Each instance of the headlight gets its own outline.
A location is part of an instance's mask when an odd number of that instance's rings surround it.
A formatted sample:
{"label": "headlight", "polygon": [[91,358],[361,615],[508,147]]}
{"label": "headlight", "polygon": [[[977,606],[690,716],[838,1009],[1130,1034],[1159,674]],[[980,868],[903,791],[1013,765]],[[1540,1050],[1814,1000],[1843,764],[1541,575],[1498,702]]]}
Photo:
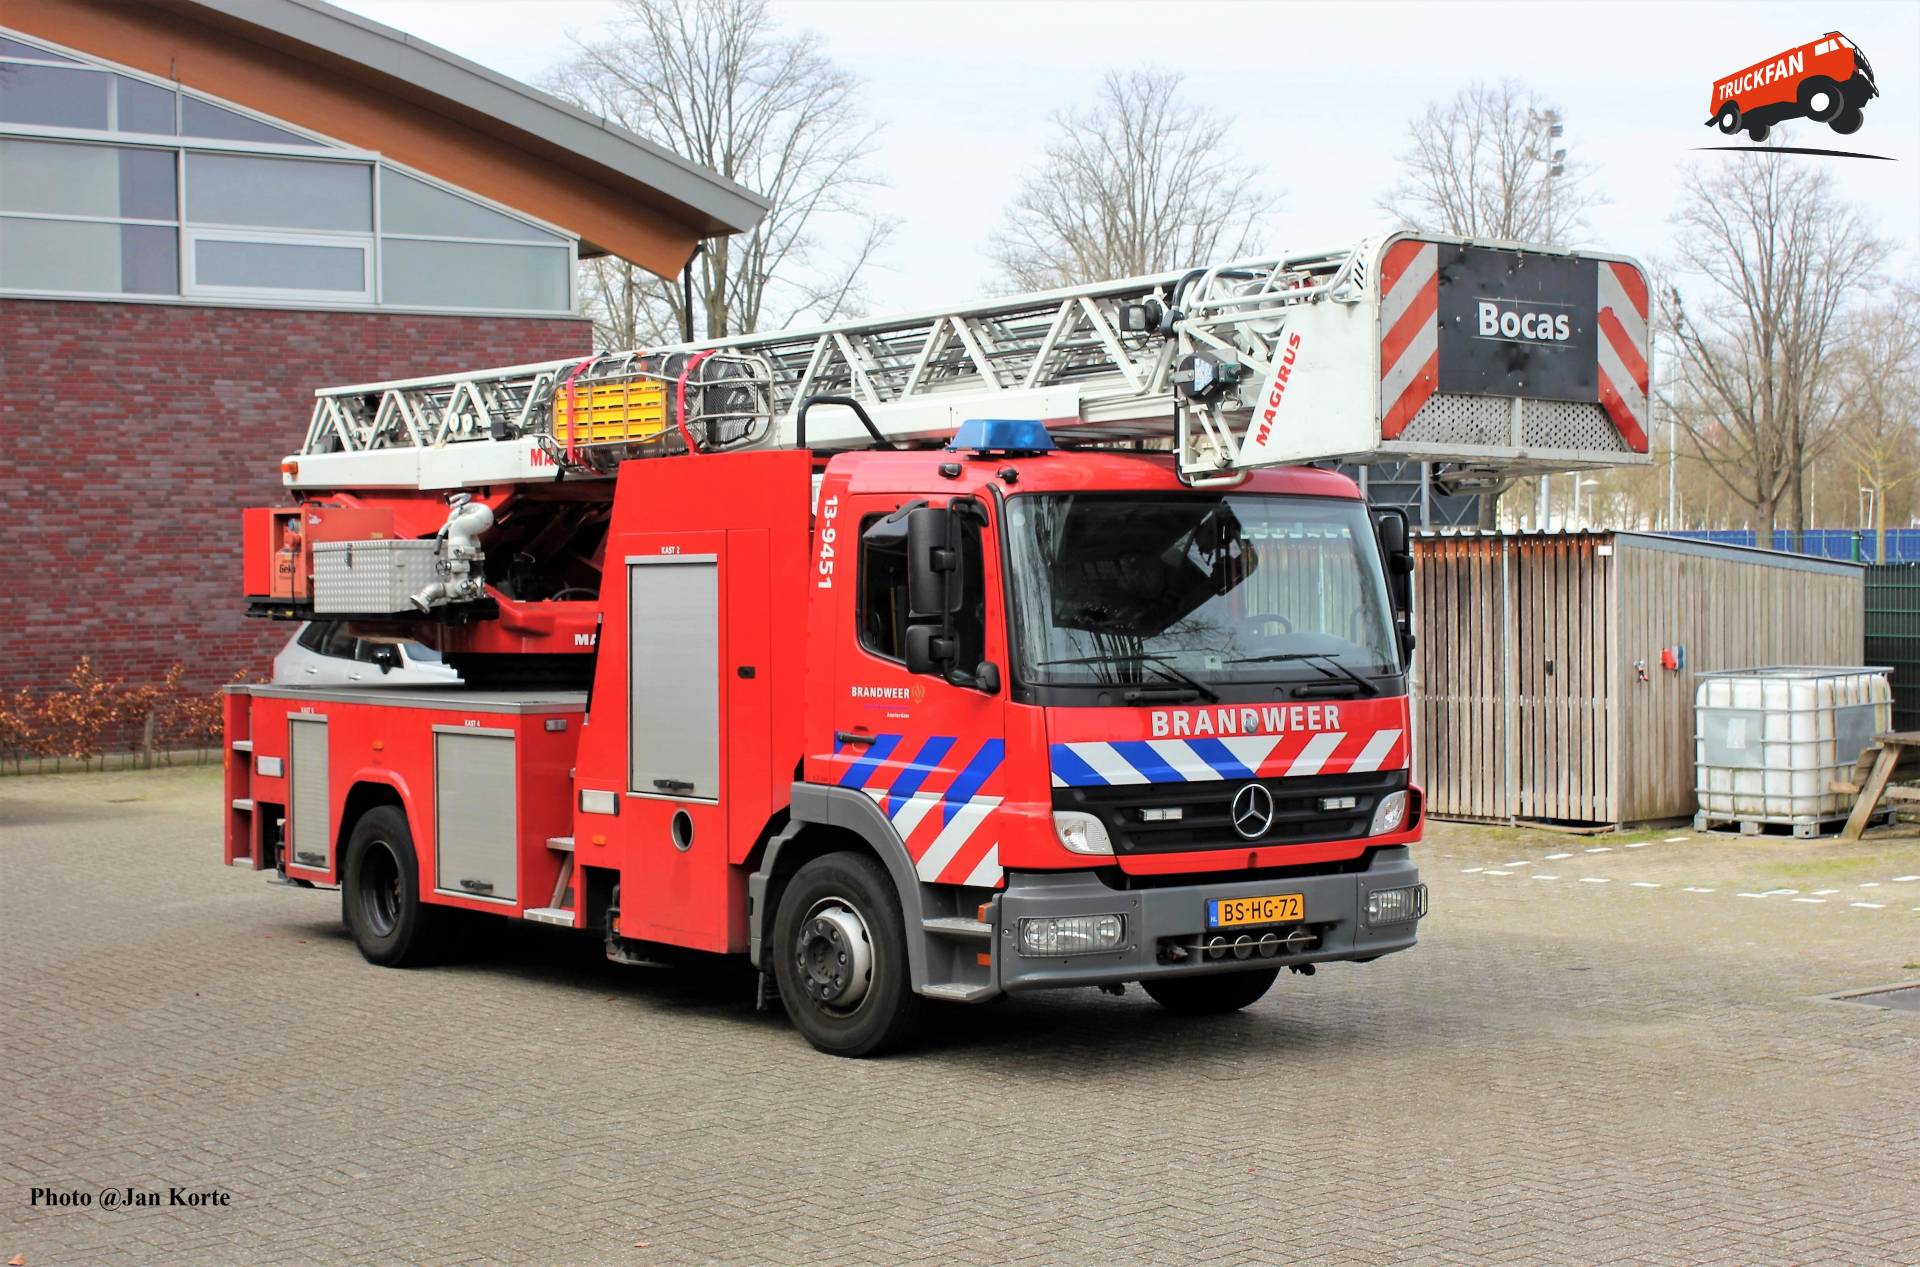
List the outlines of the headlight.
{"label": "headlight", "polygon": [[1118,913],[1084,916],[1040,918],[1024,918],[1019,921],[1019,950],[1024,956],[1065,956],[1114,950],[1124,943],[1126,918]]}
{"label": "headlight", "polygon": [[1405,821],[1409,797],[1405,791],[1395,791],[1383,797],[1378,804],[1373,816],[1370,828],[1370,835],[1388,834],[1400,829]]}
{"label": "headlight", "polygon": [[1100,819],[1090,814],[1074,811],[1058,811],[1053,814],[1056,834],[1063,847],[1076,854],[1112,856],[1112,845],[1106,829]]}
{"label": "headlight", "polygon": [[1369,926],[1378,926],[1423,918],[1427,912],[1427,890],[1424,884],[1410,887],[1374,890],[1367,895],[1366,921]]}

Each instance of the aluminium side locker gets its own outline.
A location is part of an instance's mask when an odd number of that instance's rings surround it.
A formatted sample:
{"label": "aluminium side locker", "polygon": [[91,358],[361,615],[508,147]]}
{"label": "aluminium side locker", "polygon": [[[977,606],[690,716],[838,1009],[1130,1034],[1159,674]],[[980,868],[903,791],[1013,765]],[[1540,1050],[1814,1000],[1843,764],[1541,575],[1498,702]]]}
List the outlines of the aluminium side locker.
{"label": "aluminium side locker", "polygon": [[320,871],[331,871],[334,838],[329,781],[329,728],[325,715],[295,714],[288,717],[288,766],[290,779],[288,821],[288,864]]}
{"label": "aluminium side locker", "polygon": [[438,725],[432,727],[435,765],[434,888],[444,893],[517,901],[520,826],[518,810],[515,730],[508,728]]}

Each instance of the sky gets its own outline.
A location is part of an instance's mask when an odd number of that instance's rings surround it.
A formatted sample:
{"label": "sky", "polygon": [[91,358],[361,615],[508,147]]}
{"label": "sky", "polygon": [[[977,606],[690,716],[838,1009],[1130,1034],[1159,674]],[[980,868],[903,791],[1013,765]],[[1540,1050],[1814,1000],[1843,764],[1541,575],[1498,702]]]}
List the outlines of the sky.
{"label": "sky", "polygon": [[[1920,0],[1825,4],[1710,3],[1241,3],[1086,0],[772,0],[783,28],[818,32],[832,58],[863,80],[862,105],[885,126],[872,162],[888,185],[875,195],[876,209],[899,220],[899,232],[865,279],[873,313],[930,307],[1000,290],[987,250],[991,231],[1048,140],[1051,115],[1090,104],[1107,69],[1149,65],[1183,71],[1192,101],[1234,121],[1219,142],[1274,205],[1262,253],[1330,250],[1392,227],[1377,203],[1395,185],[1409,121],[1472,82],[1517,78],[1563,112],[1570,155],[1591,166],[1606,203],[1592,211],[1586,246],[1656,262],[1669,249],[1680,178],[1688,165],[1730,161],[1699,148],[1729,141],[1704,125],[1713,80],[1837,28],[1866,52],[1883,91],[1850,138],[1803,119],[1775,131],[1786,144],[1870,152],[1895,161],[1805,157],[1834,173],[1837,192],[1896,247],[1891,273],[1920,275]],[[613,0],[343,0],[346,7],[523,81],[539,82],[619,12]]]}

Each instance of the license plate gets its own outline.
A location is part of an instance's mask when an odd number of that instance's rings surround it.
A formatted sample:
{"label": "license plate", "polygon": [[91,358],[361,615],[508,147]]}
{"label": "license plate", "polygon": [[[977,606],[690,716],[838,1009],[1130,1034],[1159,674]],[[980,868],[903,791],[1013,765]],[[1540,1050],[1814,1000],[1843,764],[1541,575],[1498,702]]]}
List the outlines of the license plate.
{"label": "license plate", "polygon": [[1227,899],[1211,899],[1207,901],[1207,927],[1211,929],[1239,926],[1299,922],[1304,921],[1304,895],[1297,892]]}

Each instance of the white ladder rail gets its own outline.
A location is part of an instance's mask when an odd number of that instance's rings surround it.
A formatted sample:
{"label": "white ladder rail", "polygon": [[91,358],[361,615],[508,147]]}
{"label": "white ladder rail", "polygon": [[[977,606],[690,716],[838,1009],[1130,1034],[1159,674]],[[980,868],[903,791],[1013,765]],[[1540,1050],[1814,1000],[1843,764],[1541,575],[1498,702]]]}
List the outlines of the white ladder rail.
{"label": "white ladder rail", "polygon": [[[1120,305],[1151,300],[1164,304],[1186,273],[1169,273],[1000,299],[903,317],[848,321],[810,330],[756,334],[647,350],[651,358],[667,358],[701,352],[744,354],[767,365],[772,444],[788,443],[798,403],[813,395],[847,395],[863,401],[885,434],[890,406],[939,403],[958,396],[996,397],[1059,386],[1079,391],[1108,424],[1138,420],[1126,433],[1170,435],[1171,371],[1179,348],[1163,335],[1123,332],[1117,321]],[[534,435],[541,420],[535,416],[581,361],[565,360],[321,390],[303,453],[316,454],[434,446]],[[1188,326],[1206,344],[1263,362],[1258,341],[1243,333],[1249,325],[1283,320],[1286,308],[1319,298],[1328,287],[1301,284],[1282,291],[1277,281],[1364,253],[1360,250],[1331,255],[1253,260],[1208,270],[1192,286]],[[1220,283],[1221,273],[1255,272],[1257,282],[1249,294],[1243,282]],[[921,423],[916,417],[906,422],[908,436]],[[378,399],[370,419],[363,404]]]}

